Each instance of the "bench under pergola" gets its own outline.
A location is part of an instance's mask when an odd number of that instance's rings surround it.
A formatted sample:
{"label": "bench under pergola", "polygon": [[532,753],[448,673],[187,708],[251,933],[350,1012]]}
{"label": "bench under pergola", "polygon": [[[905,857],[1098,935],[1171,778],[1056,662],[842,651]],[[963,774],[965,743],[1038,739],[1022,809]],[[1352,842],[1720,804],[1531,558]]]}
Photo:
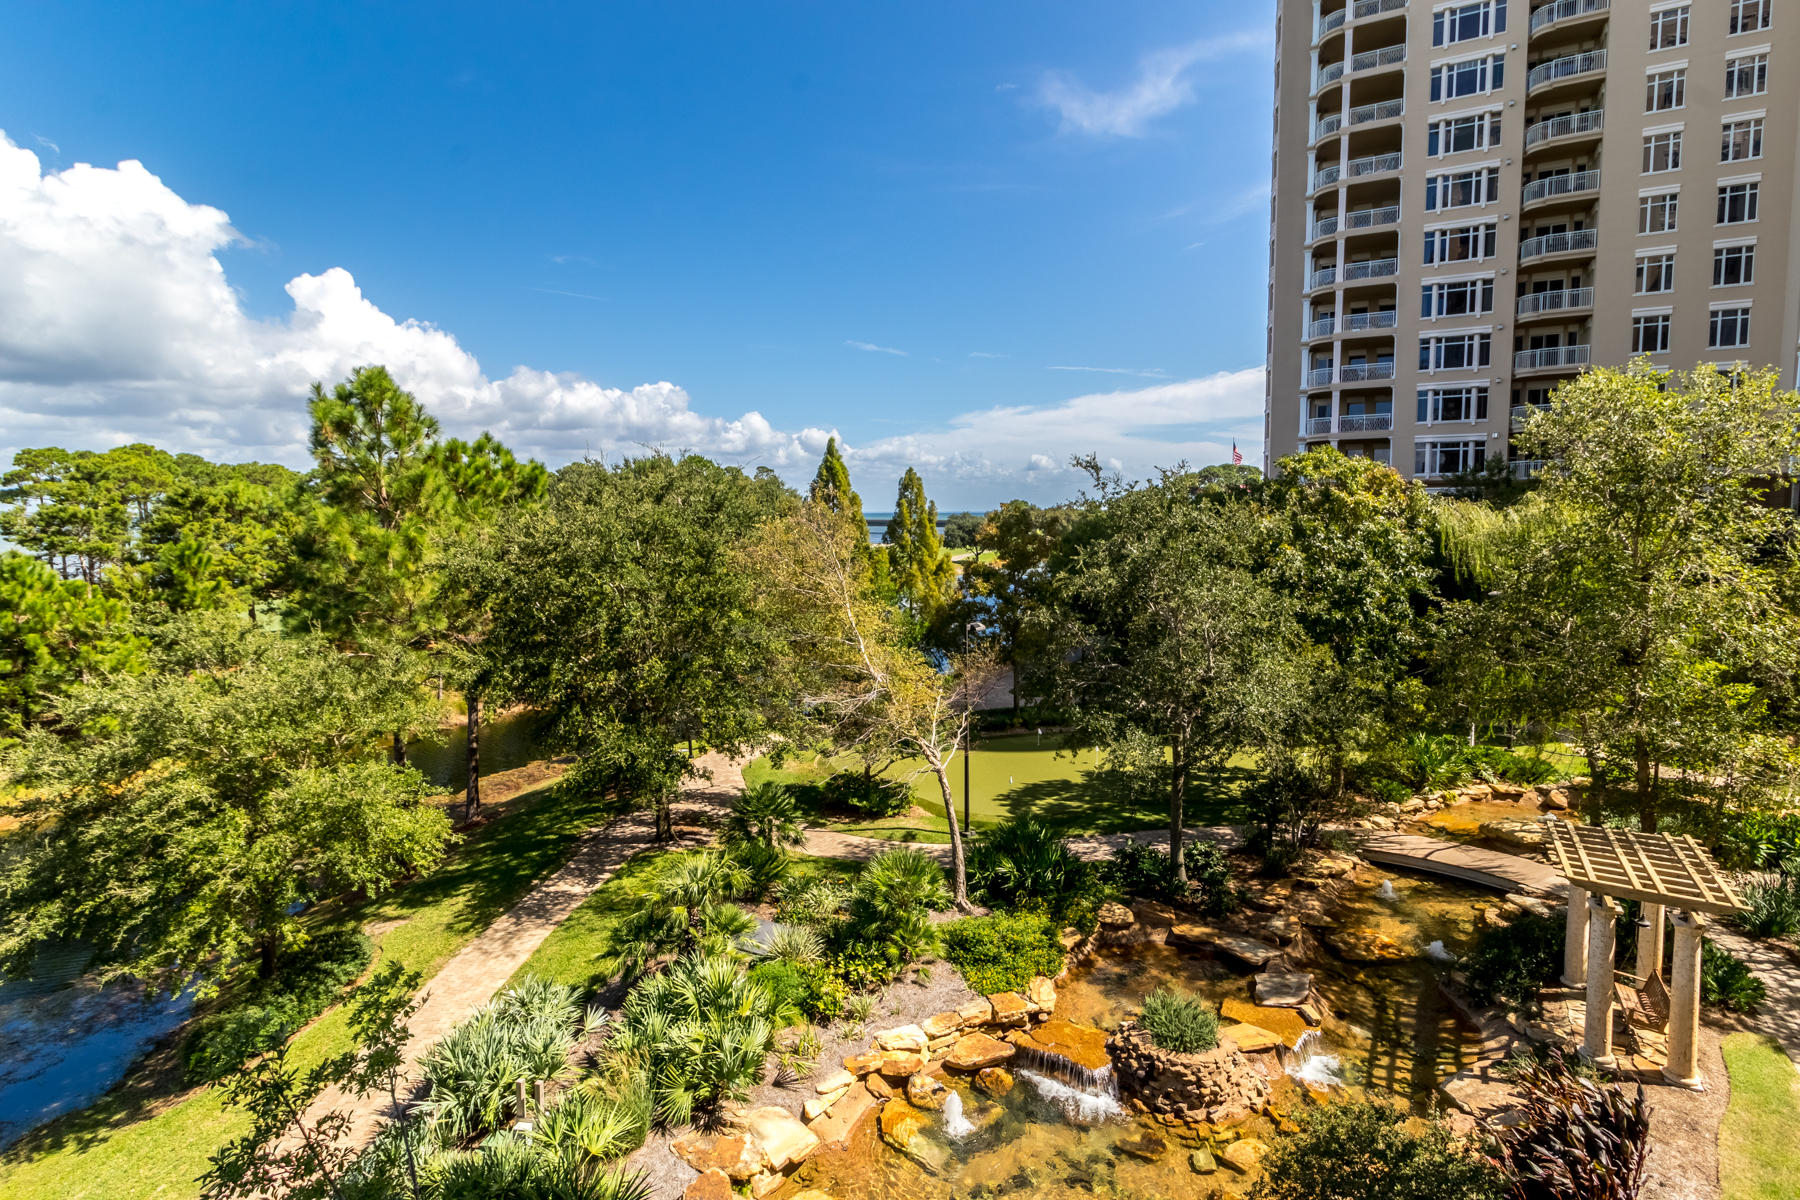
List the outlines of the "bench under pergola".
{"label": "bench under pergola", "polygon": [[[1696,1066],[1702,934],[1708,914],[1730,914],[1746,907],[1706,852],[1690,837],[1579,825],[1554,817],[1546,817],[1550,859],[1570,883],[1563,980],[1568,986],[1587,988],[1582,1054],[1601,1066],[1613,1066],[1612,1023],[1616,918],[1621,911],[1614,898],[1637,900],[1644,910],[1638,929],[1636,988],[1623,990],[1626,1004],[1639,1006],[1638,1018],[1667,1023],[1667,1061],[1662,1073],[1669,1082],[1692,1089],[1705,1086]],[[1672,959],[1666,985],[1662,977],[1663,921],[1674,928]]]}

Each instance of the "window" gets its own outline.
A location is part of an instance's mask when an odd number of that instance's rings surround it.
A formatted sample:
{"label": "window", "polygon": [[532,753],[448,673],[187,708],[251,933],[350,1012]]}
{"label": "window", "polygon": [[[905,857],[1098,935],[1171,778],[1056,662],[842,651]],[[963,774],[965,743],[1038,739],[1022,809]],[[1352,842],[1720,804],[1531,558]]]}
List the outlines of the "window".
{"label": "window", "polygon": [[1674,231],[1677,226],[1678,192],[1665,192],[1639,197],[1639,233],[1644,234]]}
{"label": "window", "polygon": [[1674,253],[1660,252],[1647,255],[1639,255],[1636,261],[1635,290],[1637,294],[1652,294],[1669,292],[1674,289]]}
{"label": "window", "polygon": [[1484,260],[1496,256],[1497,226],[1494,222],[1426,231],[1424,245],[1424,264],[1433,264]]}
{"label": "window", "polygon": [[1649,49],[1653,51],[1675,48],[1687,44],[1690,7],[1683,7],[1665,9],[1651,14]]}
{"label": "window", "polygon": [[1507,0],[1482,0],[1437,11],[1433,16],[1433,46],[1443,46],[1505,32]]}
{"label": "window", "polygon": [[1760,183],[1755,182],[1732,183],[1719,185],[1716,223],[1723,225],[1753,222],[1758,219]]}
{"label": "window", "polygon": [[1755,246],[1751,243],[1720,247],[1715,247],[1714,253],[1712,286],[1716,287],[1735,286],[1753,283]]}
{"label": "window", "polygon": [[1489,313],[1493,311],[1493,297],[1494,281],[1490,278],[1425,284],[1422,288],[1422,318],[1429,319],[1446,316],[1463,316]]}
{"label": "window", "polygon": [[1721,162],[1731,162],[1755,159],[1762,157],[1764,121],[1761,117],[1727,121],[1723,127],[1721,145]]}
{"label": "window", "polygon": [[1498,199],[1498,167],[1492,167],[1427,177],[1426,210],[1431,211],[1448,208],[1491,203]]}
{"label": "window", "polygon": [[1767,93],[1768,53],[1762,52],[1727,59],[1725,93],[1727,99],[1747,97]]}
{"label": "window", "polygon": [[1500,142],[1501,114],[1497,111],[1436,121],[1428,129],[1428,154],[1435,157],[1448,154],[1496,147]]}
{"label": "window", "polygon": [[1489,366],[1491,358],[1491,335],[1486,333],[1469,333],[1425,338],[1420,339],[1419,366],[1420,370],[1458,370]]}
{"label": "window", "polygon": [[1484,464],[1486,444],[1484,439],[1459,439],[1422,441],[1415,443],[1415,474],[1425,476],[1444,476],[1481,468]]}
{"label": "window", "polygon": [[1467,387],[1419,389],[1417,393],[1417,419],[1419,423],[1465,422],[1487,419],[1489,388],[1482,387]]}
{"label": "window", "polygon": [[1747,346],[1750,340],[1750,317],[1751,311],[1749,307],[1716,308],[1710,313],[1709,348],[1739,348]]}
{"label": "window", "polygon": [[1454,99],[1495,90],[1503,85],[1503,55],[1489,55],[1460,62],[1444,64],[1431,69],[1430,99],[1434,101]]}
{"label": "window", "polygon": [[1644,136],[1642,172],[1646,174],[1678,170],[1681,165],[1682,131],[1676,130]]}
{"label": "window", "polygon": [[1652,354],[1665,353],[1669,350],[1670,314],[1662,314],[1634,317],[1632,323],[1632,354]]}
{"label": "window", "polygon": [[1651,72],[1647,77],[1645,111],[1649,113],[1661,112],[1685,107],[1685,82],[1686,70],[1681,68]]}
{"label": "window", "polygon": [[1731,0],[1728,29],[1729,35],[1751,32],[1769,28],[1771,23],[1771,0]]}

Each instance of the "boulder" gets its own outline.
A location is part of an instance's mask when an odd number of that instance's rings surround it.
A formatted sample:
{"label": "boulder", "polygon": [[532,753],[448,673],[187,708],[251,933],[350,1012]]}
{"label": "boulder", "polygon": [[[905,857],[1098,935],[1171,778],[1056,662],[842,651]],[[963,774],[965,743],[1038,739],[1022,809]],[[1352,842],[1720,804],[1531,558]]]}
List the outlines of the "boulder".
{"label": "boulder", "polygon": [[925,1069],[929,1059],[922,1046],[919,1051],[907,1050],[882,1051],[880,1055],[880,1061],[873,1073],[892,1081],[903,1080]]}
{"label": "boulder", "polygon": [[1161,1135],[1145,1128],[1134,1135],[1120,1139],[1115,1145],[1115,1149],[1119,1152],[1147,1162],[1155,1162],[1162,1158],[1167,1150],[1167,1142]]}
{"label": "boulder", "polygon": [[1414,814],[1422,811],[1427,807],[1428,801],[1423,796],[1415,796],[1399,804],[1399,812],[1403,814]]}
{"label": "boulder", "polygon": [[738,1111],[727,1118],[730,1125],[747,1133],[761,1146],[768,1170],[778,1173],[810,1156],[820,1145],[820,1138],[789,1111],[777,1105]]}
{"label": "boulder", "polygon": [[880,1051],[871,1051],[849,1056],[843,1059],[844,1071],[858,1077],[867,1075],[874,1071],[881,1065],[882,1055]]}
{"label": "boulder", "polygon": [[1115,901],[1107,901],[1101,905],[1098,911],[1098,922],[1101,927],[1109,929],[1126,929],[1136,924],[1136,918],[1131,909]]}
{"label": "boulder", "polygon": [[1240,1023],[1222,1028],[1219,1033],[1220,1042],[1231,1041],[1241,1053],[1255,1053],[1267,1050],[1273,1050],[1284,1044],[1280,1036],[1272,1032],[1253,1025]]}
{"label": "boulder", "polygon": [[1026,993],[1028,1002],[1045,1012],[1054,1010],[1057,999],[1057,991],[1054,983],[1046,977],[1038,976],[1031,980]]}
{"label": "boulder", "polygon": [[828,1073],[814,1082],[814,1091],[821,1095],[840,1091],[853,1085],[856,1081],[856,1075],[846,1069]]}
{"label": "boulder", "polygon": [[903,1051],[924,1052],[931,1037],[918,1024],[909,1024],[876,1032],[874,1036],[874,1043],[883,1051]]}
{"label": "boulder", "polygon": [[1333,930],[1325,935],[1325,940],[1344,958],[1350,961],[1367,963],[1406,960],[1416,957],[1414,951],[1390,937],[1372,930],[1354,928]]}
{"label": "boulder", "polygon": [[1009,1094],[1015,1085],[1014,1076],[1002,1067],[988,1067],[980,1070],[974,1076],[973,1085],[977,1090],[995,1099],[1002,1098]]}
{"label": "boulder", "polygon": [[1568,811],[1572,805],[1572,798],[1566,790],[1558,788],[1552,788],[1542,793],[1542,806],[1557,811]]}
{"label": "boulder", "polygon": [[1107,1051],[1107,1036],[1105,1031],[1052,1017],[1029,1032],[1014,1036],[1014,1044],[1017,1048],[1033,1050],[1054,1057],[1064,1059],[1090,1071],[1098,1071],[1111,1064]]}
{"label": "boulder", "polygon": [[945,1065],[961,1071],[972,1072],[1004,1063],[1015,1054],[1015,1046],[982,1033],[969,1033],[960,1038],[951,1049],[945,1060]]}
{"label": "boulder", "polygon": [[1309,1023],[1298,1008],[1266,1007],[1250,1003],[1235,997],[1227,997],[1221,1002],[1220,1015],[1224,1021],[1245,1024],[1276,1035],[1284,1043],[1292,1047],[1305,1032]]}
{"label": "boulder", "polygon": [[864,1084],[860,1083],[850,1089],[843,1099],[833,1105],[830,1111],[810,1126],[820,1138],[821,1143],[834,1149],[841,1149],[846,1145],[851,1134],[863,1118],[877,1104],[877,1099]]}
{"label": "boulder", "polygon": [[1477,827],[1480,835],[1515,850],[1539,850],[1546,844],[1548,837],[1547,831],[1541,822],[1536,820],[1509,818],[1483,822]]}
{"label": "boulder", "polygon": [[984,998],[979,997],[960,1006],[957,1011],[965,1027],[991,1023],[994,1016],[993,1006]]}
{"label": "boulder", "polygon": [[1195,1173],[1209,1175],[1217,1171],[1217,1163],[1209,1147],[1203,1144],[1191,1152],[1189,1156],[1189,1166]]}
{"label": "boulder", "polygon": [[671,1143],[671,1151],[694,1169],[703,1173],[717,1170],[733,1181],[741,1183],[750,1179],[764,1164],[764,1150],[755,1137],[742,1132],[730,1134],[689,1133]]}
{"label": "boulder", "polygon": [[907,1080],[904,1091],[907,1102],[916,1108],[923,1110],[940,1110],[943,1106],[949,1090],[941,1081],[927,1074],[915,1074]]}
{"label": "boulder", "polygon": [[1003,1026],[1012,1026],[1025,1024],[1030,1013],[1030,1008],[1025,998],[1017,992],[1003,992],[990,995],[986,998],[993,1010],[993,1023]]}
{"label": "boulder", "polygon": [[786,1182],[785,1176],[779,1172],[761,1172],[750,1181],[749,1191],[754,1200],[763,1200],[781,1188]]}
{"label": "boulder", "polygon": [[886,1102],[879,1117],[879,1128],[881,1139],[933,1173],[940,1171],[947,1156],[945,1149],[929,1141],[924,1136],[934,1119],[931,1115],[914,1107],[902,1099],[897,1097]]}
{"label": "boulder", "polygon": [[1258,1005],[1269,1007],[1294,1008],[1305,1002],[1312,990],[1313,980],[1311,974],[1296,972],[1265,972],[1255,977],[1255,998]]}
{"label": "boulder", "polygon": [[871,1072],[863,1081],[863,1086],[874,1096],[879,1099],[886,1099],[896,1094],[896,1090],[892,1083],[879,1074]]}
{"label": "boulder", "polygon": [[1261,968],[1281,953],[1277,946],[1255,939],[1234,934],[1202,924],[1178,924],[1170,930],[1169,939],[1176,943],[1218,949],[1252,967]]}
{"label": "boulder", "polygon": [[1247,1174],[1252,1170],[1267,1152],[1268,1148],[1264,1143],[1254,1139],[1246,1139],[1234,1142],[1224,1148],[1220,1156],[1225,1163],[1240,1174]]}
{"label": "boulder", "polygon": [[809,1125],[830,1111],[831,1106],[848,1094],[850,1089],[846,1087],[838,1091],[807,1099],[802,1106],[802,1117]]}
{"label": "boulder", "polygon": [[948,1011],[935,1014],[925,1019],[920,1027],[929,1040],[934,1041],[961,1030],[964,1025],[964,1019],[961,1013],[956,1011]]}
{"label": "boulder", "polygon": [[684,1200],[734,1200],[731,1179],[722,1171],[716,1168],[709,1168],[689,1183],[683,1194]]}

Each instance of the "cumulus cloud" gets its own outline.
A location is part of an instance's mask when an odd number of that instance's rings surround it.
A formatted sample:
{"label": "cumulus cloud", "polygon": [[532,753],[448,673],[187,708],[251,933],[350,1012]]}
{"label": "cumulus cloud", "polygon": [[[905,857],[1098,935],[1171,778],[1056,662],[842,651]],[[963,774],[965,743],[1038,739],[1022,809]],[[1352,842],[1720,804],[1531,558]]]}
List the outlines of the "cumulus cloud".
{"label": "cumulus cloud", "polygon": [[1266,47],[1266,37],[1260,33],[1240,32],[1210,37],[1150,52],[1141,57],[1135,78],[1122,88],[1106,92],[1089,87],[1065,72],[1051,71],[1042,75],[1036,94],[1038,102],[1060,114],[1062,130],[1097,137],[1143,137],[1151,122],[1194,101],[1194,69],[1200,64]]}
{"label": "cumulus cloud", "polygon": [[[467,437],[486,429],[553,467],[588,454],[613,457],[651,446],[704,453],[726,462],[771,466],[796,483],[808,477],[834,428],[778,429],[756,411],[727,418],[696,411],[683,387],[665,380],[617,388],[574,373],[523,366],[491,376],[448,330],[385,313],[340,266],[296,276],[286,286],[290,311],[267,321],[249,316],[227,278],[219,253],[246,242],[222,210],[183,199],[136,160],[108,169],[83,164],[45,173],[36,155],[0,135],[0,467],[22,446],[56,444],[98,447],[140,440],[223,459],[256,458],[305,465],[305,414],[300,399],[314,380],[339,380],[360,364],[381,363],[428,404],[450,433]],[[1078,484],[1068,455],[1093,452],[1136,475],[1177,461],[1218,462],[1234,436],[1248,449],[1260,434],[1263,372],[1259,368],[1040,405],[994,408],[963,414],[942,426],[845,447],[871,508],[908,464],[918,467],[948,507],[988,505],[1018,494],[1049,501],[1069,496]],[[875,352],[902,353],[870,343],[849,343]]]}

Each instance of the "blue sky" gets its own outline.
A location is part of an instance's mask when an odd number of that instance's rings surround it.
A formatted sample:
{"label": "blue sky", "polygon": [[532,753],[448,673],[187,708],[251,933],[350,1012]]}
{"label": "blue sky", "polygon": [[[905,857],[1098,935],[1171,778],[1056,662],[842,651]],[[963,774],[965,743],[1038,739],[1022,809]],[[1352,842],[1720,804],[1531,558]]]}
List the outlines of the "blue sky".
{"label": "blue sky", "polygon": [[1260,455],[1273,4],[776,5],[29,5],[13,8],[0,50],[0,156],[0,327],[0,454],[28,444],[147,440],[225,457],[303,458],[301,380],[381,356],[457,431],[483,425],[552,463],[658,444],[806,475],[826,433],[841,435],[869,506],[884,507],[900,469],[915,461],[944,508],[1071,495],[1068,455],[1094,449],[1135,475],[1177,460]]}

